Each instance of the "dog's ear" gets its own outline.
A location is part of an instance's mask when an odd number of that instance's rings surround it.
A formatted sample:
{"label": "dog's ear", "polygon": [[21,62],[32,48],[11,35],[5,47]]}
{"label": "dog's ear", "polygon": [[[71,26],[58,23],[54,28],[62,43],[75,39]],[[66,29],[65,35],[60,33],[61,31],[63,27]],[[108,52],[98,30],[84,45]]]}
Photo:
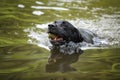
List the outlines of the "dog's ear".
{"label": "dog's ear", "polygon": [[73,40],[71,41],[78,42],[82,42],[83,40],[83,38],[78,30],[79,29],[74,28],[73,32],[72,37]]}
{"label": "dog's ear", "polygon": [[83,38],[78,29],[76,28],[70,23],[66,21],[63,22],[65,22],[68,27],[69,25],[69,29],[70,27],[72,31],[69,33],[71,34],[70,37],[71,35],[70,40],[77,43],[79,42],[82,42],[83,40]]}

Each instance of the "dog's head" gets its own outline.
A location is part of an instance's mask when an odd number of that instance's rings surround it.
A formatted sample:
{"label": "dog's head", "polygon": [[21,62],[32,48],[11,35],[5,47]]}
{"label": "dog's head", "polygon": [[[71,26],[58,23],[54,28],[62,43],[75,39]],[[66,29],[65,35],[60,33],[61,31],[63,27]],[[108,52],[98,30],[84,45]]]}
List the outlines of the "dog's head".
{"label": "dog's head", "polygon": [[52,24],[49,24],[48,27],[48,32],[50,40],[50,41],[52,44],[53,45],[61,45],[69,42],[72,41],[76,43],[84,41],[83,40],[83,39],[80,33],[79,32],[73,25],[66,21],[58,20],[60,21],[56,21]]}

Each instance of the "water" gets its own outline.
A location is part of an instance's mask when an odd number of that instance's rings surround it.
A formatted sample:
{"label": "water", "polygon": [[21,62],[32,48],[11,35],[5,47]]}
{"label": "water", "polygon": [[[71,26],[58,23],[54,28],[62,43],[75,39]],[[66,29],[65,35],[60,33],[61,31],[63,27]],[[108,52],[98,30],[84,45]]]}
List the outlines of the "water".
{"label": "water", "polygon": [[[119,0],[35,0],[12,0],[14,1],[8,0],[1,0],[0,5],[0,79],[3,80],[78,80],[82,79],[89,80],[119,80],[120,78],[120,42],[120,9]],[[50,43],[48,38],[47,29],[47,25],[56,20],[67,20],[77,28],[81,28],[88,29],[92,31],[102,38],[100,41],[104,44],[102,47],[90,46],[87,44],[83,47],[80,48],[84,51],[81,55],[79,54],[64,55],[58,54],[57,49],[55,51],[51,52],[56,54],[52,55],[50,50],[49,49]],[[47,72],[46,73],[47,69],[51,71],[51,73]],[[54,57],[49,57],[50,55]],[[48,57],[51,59],[49,61]]]}

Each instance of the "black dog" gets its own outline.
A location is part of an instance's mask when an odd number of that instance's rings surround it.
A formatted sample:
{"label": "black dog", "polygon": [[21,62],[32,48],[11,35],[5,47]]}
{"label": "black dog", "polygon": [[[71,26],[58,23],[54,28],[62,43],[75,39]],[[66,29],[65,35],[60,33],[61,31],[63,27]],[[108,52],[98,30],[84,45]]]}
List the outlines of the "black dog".
{"label": "black dog", "polygon": [[54,72],[58,71],[63,72],[73,71],[77,70],[69,65],[75,62],[79,59],[79,55],[83,53],[83,52],[80,48],[78,43],[80,43],[84,41],[85,42],[90,43],[94,43],[93,39],[96,35],[92,32],[88,30],[84,29],[81,29],[79,30],[73,26],[73,25],[66,21],[56,21],[52,24],[49,24],[48,27],[48,32],[51,44],[54,45],[51,48],[51,54],[48,60],[48,64],[46,66],[46,71],[49,72]]}
{"label": "black dog", "polygon": [[93,43],[93,38],[97,35],[92,32],[88,30],[84,29],[79,29],[79,30],[73,26],[73,25],[66,21],[58,20],[60,21],[56,21],[52,24],[49,24],[48,27],[48,32],[50,40],[50,41],[52,44],[53,45],[58,46],[56,45],[61,45],[67,43],[69,43],[71,41],[75,43],[83,42],[84,41],[88,43],[92,43],[93,45],[94,41]]}

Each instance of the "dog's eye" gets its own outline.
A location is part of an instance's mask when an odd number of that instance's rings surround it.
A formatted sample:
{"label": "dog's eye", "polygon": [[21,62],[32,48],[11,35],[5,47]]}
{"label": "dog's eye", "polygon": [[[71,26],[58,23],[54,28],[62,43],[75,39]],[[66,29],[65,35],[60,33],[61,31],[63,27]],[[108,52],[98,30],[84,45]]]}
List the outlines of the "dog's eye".
{"label": "dog's eye", "polygon": [[65,24],[67,22],[63,21],[62,24]]}
{"label": "dog's eye", "polygon": [[64,20],[61,25],[63,27],[65,27],[66,22]]}

